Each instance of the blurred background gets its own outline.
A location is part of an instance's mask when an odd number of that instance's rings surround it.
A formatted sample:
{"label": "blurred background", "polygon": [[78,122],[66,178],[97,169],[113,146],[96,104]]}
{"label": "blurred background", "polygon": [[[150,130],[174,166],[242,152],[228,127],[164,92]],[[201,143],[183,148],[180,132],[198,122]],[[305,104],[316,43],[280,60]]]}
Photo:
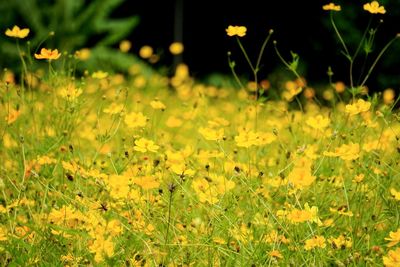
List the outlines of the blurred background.
{"label": "blurred background", "polygon": [[[328,83],[327,69],[330,65],[334,73],[333,80],[348,83],[348,62],[341,52],[341,47],[329,21],[329,12],[321,10],[326,1],[273,1],[260,5],[260,1],[250,0],[240,2],[222,1],[217,2],[206,0],[199,1],[177,0],[151,1],[105,0],[15,0],[11,1],[0,1],[0,22],[4,31],[16,24],[22,27],[29,27],[31,31],[29,38],[31,51],[42,47],[57,48],[72,54],[82,48],[90,48],[92,58],[83,64],[78,64],[77,69],[93,71],[99,69],[117,72],[126,72],[132,64],[143,64],[151,70],[160,71],[172,76],[176,63],[183,62],[188,65],[192,76],[202,81],[211,82],[232,76],[227,61],[227,52],[232,51],[232,58],[237,64],[237,72],[245,78],[251,78],[251,73],[234,39],[227,36],[225,30],[229,25],[242,25],[247,27],[247,35],[241,39],[244,46],[252,60],[256,60],[260,48],[270,29],[275,30],[271,40],[276,40],[281,53],[286,59],[291,60],[290,51],[296,52],[300,57],[299,73],[307,79],[309,84]],[[372,53],[366,60],[368,67],[387,42],[400,32],[400,2],[396,1],[380,0],[388,12],[384,15],[372,15],[361,8],[366,1],[334,1],[342,6],[342,11],[334,13],[335,21],[351,51],[355,51],[370,18],[373,29],[378,27]],[[371,91],[380,91],[390,87],[398,90],[400,83],[400,41],[394,43],[379,62],[367,85]],[[276,55],[271,41],[263,56],[260,78],[271,79],[282,74],[290,75]],[[19,62],[14,40],[10,40],[3,34],[0,38],[0,67],[18,70]],[[184,51],[181,55],[173,56],[167,49],[174,40],[184,43]],[[138,57],[141,46],[151,46],[156,56],[150,61]],[[119,48],[121,40],[128,40],[132,45],[128,52],[122,53]],[[361,54],[354,66],[358,72],[363,69],[364,55]],[[356,72],[355,78],[361,74]],[[53,31],[55,35],[48,35]]]}

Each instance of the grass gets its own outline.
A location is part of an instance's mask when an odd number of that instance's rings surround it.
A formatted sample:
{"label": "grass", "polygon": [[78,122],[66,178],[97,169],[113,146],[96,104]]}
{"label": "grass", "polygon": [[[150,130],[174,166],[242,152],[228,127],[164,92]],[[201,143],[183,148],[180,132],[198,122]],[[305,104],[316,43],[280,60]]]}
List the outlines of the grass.
{"label": "grass", "polygon": [[[48,57],[48,65],[38,71],[31,71],[33,58],[22,54],[22,82],[16,82],[10,72],[4,72],[0,90],[0,252],[0,265],[5,266],[311,266],[398,266],[400,256],[400,209],[399,154],[400,118],[394,91],[389,89],[382,93],[368,94],[365,83],[377,62],[393,40],[378,55],[361,83],[348,86],[341,82],[333,82],[331,68],[328,73],[330,82],[318,89],[312,88],[297,71],[299,56],[292,52],[293,61],[286,61],[274,43],[276,53],[296,79],[273,82],[260,79],[259,67],[262,55],[273,32],[270,31],[261,48],[256,65],[251,62],[240,39],[236,37],[255,80],[245,83],[236,72],[233,55],[229,54],[229,65],[240,88],[204,84],[192,79],[186,65],[179,65],[174,76],[169,78],[155,72],[149,76],[141,65],[133,65],[128,76],[99,71],[78,76],[69,68],[75,64],[73,56],[59,58],[58,51],[46,50],[35,58]],[[349,61],[350,79],[354,70],[353,63],[360,47],[353,56],[341,38]],[[230,34],[244,36],[247,29],[231,27]],[[11,37],[24,38],[29,32],[15,29]]]}

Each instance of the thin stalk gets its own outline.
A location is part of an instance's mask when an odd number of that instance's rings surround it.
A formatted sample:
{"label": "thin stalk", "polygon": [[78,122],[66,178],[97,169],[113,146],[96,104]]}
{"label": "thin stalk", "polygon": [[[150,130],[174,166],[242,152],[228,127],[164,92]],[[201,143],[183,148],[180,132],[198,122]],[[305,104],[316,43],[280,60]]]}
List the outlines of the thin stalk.
{"label": "thin stalk", "polygon": [[361,87],[365,84],[376,65],[380,59],[386,51],[392,44],[395,41],[399,38],[400,38],[400,35],[398,34],[388,42],[378,55],[373,63],[370,68],[367,74],[364,79],[360,85]]}

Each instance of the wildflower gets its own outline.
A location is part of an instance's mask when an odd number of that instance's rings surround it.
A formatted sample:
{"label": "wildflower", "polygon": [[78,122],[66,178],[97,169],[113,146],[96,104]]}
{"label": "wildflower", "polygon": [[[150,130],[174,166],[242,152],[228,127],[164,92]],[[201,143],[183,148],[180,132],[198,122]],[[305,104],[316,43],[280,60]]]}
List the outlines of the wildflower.
{"label": "wildflower", "polygon": [[247,28],[244,26],[234,26],[230,25],[226,30],[228,36],[236,36],[236,35],[240,37],[244,37],[246,34]]}
{"label": "wildflower", "polygon": [[332,237],[327,239],[329,240],[328,241],[334,249],[340,249],[351,248],[353,243],[351,237],[346,237],[342,234],[336,238]]}
{"label": "wildflower", "polygon": [[344,144],[341,146],[342,147],[336,148],[335,152],[329,152],[325,151],[323,154],[324,156],[333,157],[339,157],[344,160],[354,160],[358,158],[359,158],[359,156],[360,148],[358,143],[354,144],[355,143],[351,143],[349,144]]}
{"label": "wildflower", "polygon": [[305,241],[305,247],[304,245],[305,250],[310,250],[316,248],[325,248],[326,246],[326,241],[324,237],[323,236],[319,236],[317,235],[312,238]]}
{"label": "wildflower", "polygon": [[365,176],[362,172],[361,174],[355,176],[352,181],[356,183],[360,183],[364,180]]}
{"label": "wildflower", "polygon": [[286,216],[286,217],[291,223],[296,224],[308,221],[312,218],[312,214],[309,211],[297,209],[292,209]]}
{"label": "wildflower", "polygon": [[99,70],[101,71],[97,71],[92,74],[92,78],[98,79],[100,80],[105,78],[108,77],[108,72],[106,72]]}
{"label": "wildflower", "polygon": [[74,87],[76,86],[74,85],[68,85],[66,86],[61,88],[58,93],[61,97],[66,99],[72,102],[74,101],[83,93],[82,89]]}
{"label": "wildflower", "polygon": [[347,114],[348,112],[350,116],[356,115],[360,113],[368,111],[370,109],[371,103],[362,99],[358,99],[356,103],[346,105],[345,110]]}
{"label": "wildflower", "polygon": [[314,129],[318,130],[322,130],[329,126],[330,122],[330,119],[321,115],[317,115],[316,117],[310,117],[306,122],[307,126],[308,125]]}
{"label": "wildflower", "polygon": [[169,47],[169,52],[170,50],[171,54],[175,55],[179,55],[180,54],[184,51],[184,47],[182,43],[180,42],[173,42]]}
{"label": "wildflower", "polygon": [[143,58],[144,59],[149,59],[153,54],[153,48],[150,46],[146,45],[142,47],[141,48],[139,51],[139,56]]}
{"label": "wildflower", "polygon": [[128,40],[124,40],[120,42],[119,47],[120,51],[124,53],[126,53],[130,50],[132,45],[130,41]]}
{"label": "wildflower", "polygon": [[383,95],[383,100],[384,104],[387,104],[388,105],[393,103],[395,96],[395,91],[391,88],[387,88],[389,89],[384,90]]}
{"label": "wildflower", "polygon": [[42,48],[40,52],[40,54],[36,54],[35,52],[34,57],[37,59],[44,59],[53,60],[57,60],[61,55],[58,51],[58,49],[51,50],[51,49]]}
{"label": "wildflower", "polygon": [[170,116],[167,120],[166,122],[166,126],[170,128],[177,128],[181,126],[182,126],[183,122],[182,120],[174,116]]}
{"label": "wildflower", "polygon": [[341,11],[341,6],[339,5],[335,5],[334,3],[330,3],[328,4],[327,4],[322,7],[324,9],[322,10],[333,11]]}
{"label": "wildflower", "polygon": [[137,112],[139,113],[133,112],[126,115],[124,121],[128,128],[136,128],[145,127],[148,119],[146,116],[144,116],[142,112]]}
{"label": "wildflower", "polygon": [[383,256],[383,262],[385,267],[395,267],[400,266],[400,248],[395,249],[397,250],[391,250],[389,251],[387,256]]}
{"label": "wildflower", "polygon": [[345,211],[347,210],[347,206],[341,206],[341,207],[334,209],[336,208],[329,208],[330,212],[339,214],[340,215],[349,216],[347,217],[352,217],[353,215],[352,211]]}
{"label": "wildflower", "polygon": [[389,234],[389,238],[386,238],[384,239],[391,242],[386,245],[389,247],[390,247],[394,246],[400,242],[400,227],[396,232],[392,232],[392,230]]}
{"label": "wildflower", "polygon": [[211,204],[215,204],[219,201],[218,196],[217,188],[214,186],[210,185],[210,183],[204,178],[197,178],[193,180],[192,185],[191,185],[194,190],[199,198],[200,202],[203,203],[207,202]]}
{"label": "wildflower", "polygon": [[305,203],[304,208],[305,211],[309,212],[311,216],[309,220],[311,222],[317,223],[320,226],[324,225],[318,216],[318,207],[314,206],[310,207],[308,203]]}
{"label": "wildflower", "polygon": [[6,241],[7,239],[7,228],[2,226],[0,228],[0,241]]}
{"label": "wildflower", "polygon": [[110,175],[106,180],[109,190],[111,198],[112,197],[116,199],[124,199],[128,198],[130,193],[130,189],[129,184],[132,182],[129,178],[124,175]]}
{"label": "wildflower", "polygon": [[334,86],[337,93],[343,93],[345,91],[346,87],[346,86],[343,82],[339,81],[335,83]]}
{"label": "wildflower", "polygon": [[243,223],[239,225],[241,226],[235,226],[229,230],[229,231],[233,238],[234,238],[238,241],[245,244],[252,240],[253,240],[252,230],[245,224]]}
{"label": "wildflower", "polygon": [[281,253],[277,250],[273,250],[268,253],[268,254],[270,257],[282,259],[283,257]]}
{"label": "wildflower", "polygon": [[135,141],[135,143],[134,150],[137,151],[142,152],[144,153],[148,151],[152,152],[156,152],[158,150],[159,146],[157,145],[152,141],[144,138],[140,138],[140,139]]}
{"label": "wildflower", "polygon": [[113,102],[111,105],[104,109],[103,110],[104,113],[114,115],[114,114],[118,114],[122,112],[124,108],[124,105],[122,104],[120,104]]}
{"label": "wildflower", "polygon": [[364,4],[363,9],[371,13],[372,14],[385,14],[386,12],[384,6],[380,6],[378,2],[376,1],[371,1],[373,2]]}
{"label": "wildflower", "polygon": [[141,177],[135,178],[134,177],[133,182],[138,185],[143,189],[147,190],[157,188],[161,185],[160,184],[157,180],[155,176],[143,176],[145,177]]}
{"label": "wildflower", "polygon": [[95,253],[95,258],[94,258],[97,263],[105,261],[104,260],[104,255],[108,257],[112,257],[114,254],[114,244],[111,239],[111,237],[106,238],[105,240],[103,236],[96,236],[96,238],[93,243],[89,246],[89,250],[91,253]]}
{"label": "wildflower", "polygon": [[396,267],[400,266],[400,247],[395,250],[391,250],[389,251],[387,256],[383,256],[383,262],[385,267]]}
{"label": "wildflower", "polygon": [[21,29],[16,25],[11,29],[8,29],[6,30],[5,35],[10,37],[23,39],[23,38],[27,37],[30,31],[30,29],[29,28],[25,28]]}
{"label": "wildflower", "polygon": [[158,100],[154,100],[150,102],[151,107],[154,109],[158,110],[162,110],[162,111],[166,109],[166,108],[165,104]]}
{"label": "wildflower", "polygon": [[277,138],[276,136],[271,133],[265,132],[258,132],[258,137],[256,145],[260,145],[260,146],[269,144],[276,140]]}
{"label": "wildflower", "polygon": [[292,170],[289,174],[287,178],[290,184],[296,189],[302,189],[309,186],[315,181],[316,177],[312,175],[311,170],[310,168],[301,167],[297,167]]}
{"label": "wildflower", "polygon": [[208,128],[200,127],[198,131],[206,140],[213,141],[217,141],[223,139],[224,135],[224,129],[222,128],[217,130],[217,129]]}
{"label": "wildflower", "polygon": [[243,147],[247,148],[258,143],[258,135],[253,131],[240,131],[238,136],[235,136],[235,140],[238,147]]}
{"label": "wildflower", "polygon": [[6,121],[8,125],[9,125],[16,121],[21,114],[21,110],[19,110],[11,109],[8,114],[5,118]]}
{"label": "wildflower", "polygon": [[74,56],[78,59],[84,61],[88,60],[90,58],[91,52],[89,48],[83,48],[81,49],[77,51],[76,51]]}
{"label": "wildflower", "polygon": [[303,88],[300,86],[294,81],[287,81],[285,85],[285,89],[282,94],[282,98],[283,98],[287,101],[292,101],[294,98],[296,96],[302,92]]}
{"label": "wildflower", "polygon": [[392,189],[391,187],[390,192],[394,199],[400,201],[400,192],[396,190],[393,188]]}

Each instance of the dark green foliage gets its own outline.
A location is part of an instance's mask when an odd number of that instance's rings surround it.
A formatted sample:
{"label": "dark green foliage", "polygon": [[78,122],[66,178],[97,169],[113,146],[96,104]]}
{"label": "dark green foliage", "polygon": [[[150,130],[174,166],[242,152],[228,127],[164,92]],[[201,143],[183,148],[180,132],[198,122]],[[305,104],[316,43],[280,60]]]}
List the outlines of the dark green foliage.
{"label": "dark green foliage", "polygon": [[[95,0],[91,1],[79,0],[16,0],[12,1],[4,1],[0,6],[0,10],[1,14],[7,14],[0,19],[0,23],[3,27],[2,32],[16,24],[23,28],[28,27],[31,31],[27,39],[30,43],[30,54],[36,53],[41,47],[57,49],[62,52],[74,53],[77,50],[85,47],[94,48],[93,53],[94,58],[105,58],[112,59],[112,64],[102,64],[102,68],[106,70],[112,70],[111,65],[115,70],[127,69],[127,66],[132,64],[138,60],[132,55],[128,56],[121,53],[112,47],[124,38],[128,36],[139,23],[139,18],[137,15],[124,18],[112,18],[112,12],[125,0]],[[2,59],[0,63],[0,67],[6,67],[18,71],[19,62],[16,48],[14,40],[1,34],[0,41],[2,44],[0,48],[0,56]],[[85,69],[88,67],[84,63],[80,63],[80,68]],[[97,66],[93,59],[88,62],[93,66]],[[25,40],[21,44],[21,49],[25,51],[22,45]],[[101,51],[101,56],[96,52]]]}

